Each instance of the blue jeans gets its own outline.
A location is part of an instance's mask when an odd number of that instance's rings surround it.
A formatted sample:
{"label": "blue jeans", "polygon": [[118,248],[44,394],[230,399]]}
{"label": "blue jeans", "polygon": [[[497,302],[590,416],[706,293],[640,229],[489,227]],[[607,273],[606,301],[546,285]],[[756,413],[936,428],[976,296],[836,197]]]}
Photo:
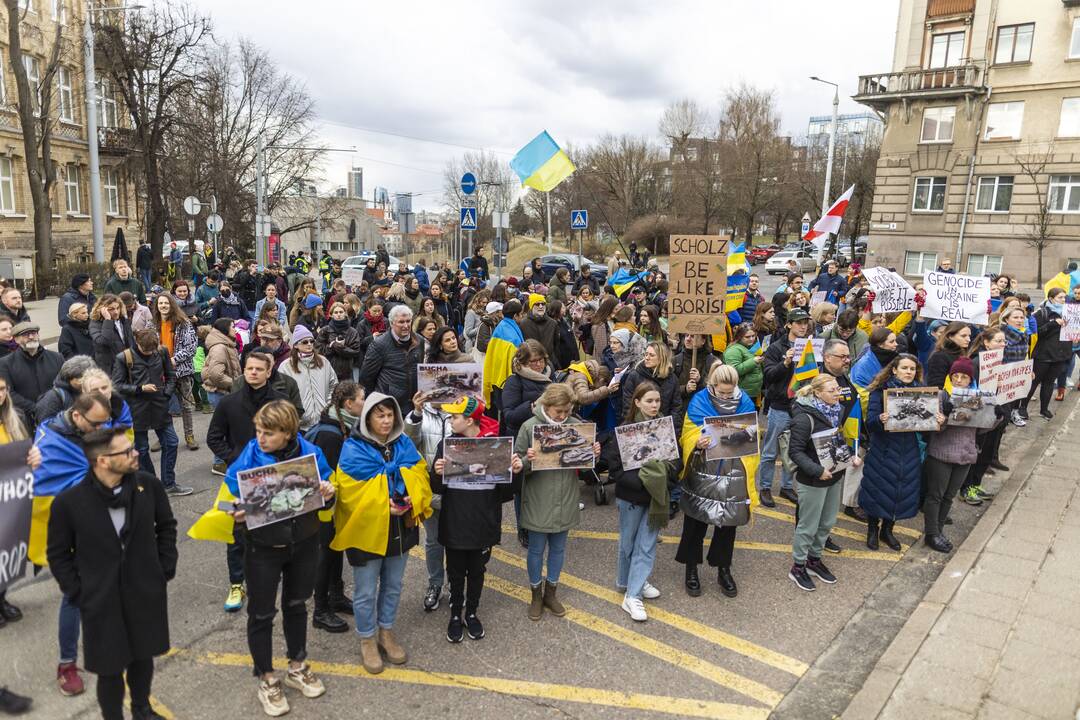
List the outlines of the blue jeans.
{"label": "blue jeans", "polygon": [[622,499],[616,499],[619,516],[619,534],[618,557],[616,586],[620,588],[624,588],[628,597],[641,598],[643,588],[653,569],[659,532],[659,528],[653,529],[648,525],[648,506],[636,505]]}
{"label": "blue jeans", "polygon": [[438,540],[439,511],[435,510],[431,516],[423,521],[425,532],[425,538],[424,549],[429,586],[440,586],[444,585],[445,575],[444,549]]}
{"label": "blue jeans", "polygon": [[138,272],[139,278],[143,284],[145,292],[149,292],[151,288],[151,270],[147,269],[139,269]]}
{"label": "blue jeans", "polygon": [[396,618],[408,555],[369,559],[364,565],[353,567],[354,588],[353,593],[353,608],[357,634],[362,638],[374,637],[378,628],[391,629]]}
{"label": "blue jeans", "polygon": [[[778,457],[778,448],[780,435],[787,430],[791,420],[790,414],[786,411],[775,408],[770,408],[767,419],[767,428],[765,437],[761,447],[760,460],[756,484],[759,491],[766,490],[771,490],[775,472],[775,462]],[[781,482],[782,488],[793,489],[793,477],[781,467]]]}
{"label": "blue jeans", "polygon": [[539,585],[542,581],[543,561],[545,546],[549,546],[547,561],[547,582],[557,585],[565,559],[565,550],[568,532],[548,533],[528,530],[529,542],[527,561],[527,568],[530,585],[534,587]]}
{"label": "blue jeans", "polygon": [[[162,472],[159,478],[166,489],[176,485],[175,472],[178,444],[178,439],[171,422],[162,428],[155,430],[162,449]],[[134,437],[135,446],[139,452],[139,465],[141,470],[156,475],[153,465],[149,448],[148,430],[134,430]]]}
{"label": "blue jeans", "polygon": [[61,663],[75,663],[78,658],[78,643],[80,634],[81,620],[80,611],[65,594],[62,598],[59,613],[58,637]]}

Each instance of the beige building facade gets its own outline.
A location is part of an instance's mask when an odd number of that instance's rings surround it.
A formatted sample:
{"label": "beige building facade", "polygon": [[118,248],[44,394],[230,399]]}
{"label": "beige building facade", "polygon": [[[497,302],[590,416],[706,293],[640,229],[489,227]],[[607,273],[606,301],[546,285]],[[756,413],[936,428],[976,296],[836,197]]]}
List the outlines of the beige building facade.
{"label": "beige building facade", "polygon": [[[56,263],[93,261],[93,244],[90,214],[89,165],[82,32],[85,0],[19,0],[26,12],[21,27],[23,61],[33,87],[45,73],[58,22],[62,25],[60,67],[53,81],[52,117],[54,121],[51,156],[56,168],[57,180],[52,190],[53,241]],[[16,107],[18,94],[7,45],[7,12],[0,14],[0,276],[10,277],[8,261],[30,271],[34,251],[33,207],[29,187],[20,122]],[[130,250],[133,254],[142,233],[134,190],[125,164],[132,152],[132,139],[122,101],[105,80],[98,83],[96,109],[99,129],[100,171],[106,258],[110,254],[117,227],[123,230]],[[21,281],[19,268],[14,267],[14,276]],[[15,263],[21,257],[31,262]]]}
{"label": "beige building facade", "polygon": [[1043,278],[1047,280],[1071,260],[1080,261],[1080,0],[900,0],[893,66],[889,72],[861,76],[856,100],[880,112],[885,122],[868,246],[875,265],[891,266],[913,278],[949,259],[958,271],[973,274],[1008,273],[1029,284],[1036,279],[1039,252],[1032,244],[1044,227]]}

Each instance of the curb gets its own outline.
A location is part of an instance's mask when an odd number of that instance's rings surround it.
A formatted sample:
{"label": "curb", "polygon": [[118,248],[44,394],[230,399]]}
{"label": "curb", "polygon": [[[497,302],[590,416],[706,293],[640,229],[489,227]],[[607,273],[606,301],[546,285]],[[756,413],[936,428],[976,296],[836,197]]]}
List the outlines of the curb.
{"label": "curb", "polygon": [[940,616],[1011,509],[1017,498],[1050,446],[1068,429],[1078,406],[1077,398],[1073,397],[1062,405],[1058,416],[1066,418],[1053,432],[1034,442],[1014,463],[1015,468],[985,513],[971,530],[877,662],[841,716],[842,720],[869,720],[877,718],[890,698],[900,679]]}

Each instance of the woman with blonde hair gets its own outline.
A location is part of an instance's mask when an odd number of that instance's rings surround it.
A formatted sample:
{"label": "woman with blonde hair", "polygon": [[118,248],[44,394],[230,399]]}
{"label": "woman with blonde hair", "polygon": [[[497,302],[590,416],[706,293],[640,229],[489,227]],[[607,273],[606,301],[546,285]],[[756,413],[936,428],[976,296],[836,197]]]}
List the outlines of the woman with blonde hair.
{"label": "woman with blonde hair", "polygon": [[133,337],[131,323],[127,315],[126,308],[117,295],[106,294],[97,300],[90,314],[90,333],[94,346],[94,357],[99,367],[111,374],[116,355],[133,347]]}
{"label": "woman with blonde hair", "polygon": [[74,302],[68,310],[68,320],[62,327],[57,349],[66,360],[76,355],[94,356],[94,344],[89,329],[89,308],[84,302]]}
{"label": "woman with blonde hair", "polygon": [[810,311],[810,316],[814,323],[814,329],[813,336],[817,337],[829,331],[836,320],[838,306],[829,302],[820,302],[813,306]]}
{"label": "woman with blonde hair", "polygon": [[682,399],[677,375],[674,371],[672,352],[665,342],[654,340],[646,344],[643,359],[621,377],[621,408],[618,413],[618,417],[624,417],[631,408],[631,400],[638,384],[642,382],[652,382],[660,391],[662,400],[660,414],[676,418],[680,416]]}

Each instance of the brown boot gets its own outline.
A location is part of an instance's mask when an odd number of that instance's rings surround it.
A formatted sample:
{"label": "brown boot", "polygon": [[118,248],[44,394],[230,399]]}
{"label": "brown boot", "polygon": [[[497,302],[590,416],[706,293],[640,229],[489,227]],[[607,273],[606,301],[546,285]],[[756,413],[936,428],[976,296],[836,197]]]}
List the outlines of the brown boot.
{"label": "brown boot", "polygon": [[566,613],[566,608],[557,600],[556,595],[557,585],[549,581],[545,584],[542,600],[543,606],[550,610],[552,614],[558,617],[563,617]]}
{"label": "brown boot", "polygon": [[384,666],[376,638],[374,636],[370,638],[361,638],[360,645],[361,657],[363,666],[368,673],[375,674],[379,674],[384,670]]}
{"label": "brown boot", "polygon": [[531,601],[528,610],[528,616],[530,620],[536,621],[540,620],[543,612],[543,585],[538,585],[531,588]]}
{"label": "brown boot", "polygon": [[392,664],[401,665],[406,663],[408,658],[407,653],[394,636],[392,630],[380,628],[378,636],[378,646],[385,652],[387,660]]}
{"label": "brown boot", "polygon": [[195,439],[193,435],[188,434],[185,439],[186,445],[188,449],[193,451],[198,450],[200,446]]}

